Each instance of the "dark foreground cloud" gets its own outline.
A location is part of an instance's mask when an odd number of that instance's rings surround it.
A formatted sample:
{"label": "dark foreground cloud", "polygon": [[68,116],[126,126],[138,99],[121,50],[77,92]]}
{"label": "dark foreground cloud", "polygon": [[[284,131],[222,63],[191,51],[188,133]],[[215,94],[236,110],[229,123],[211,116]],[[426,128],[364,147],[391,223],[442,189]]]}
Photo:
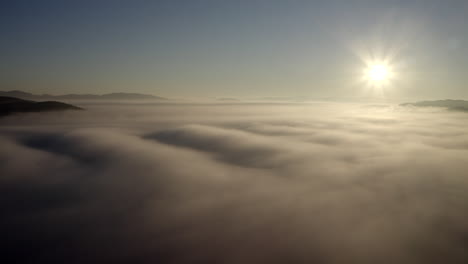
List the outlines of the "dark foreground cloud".
{"label": "dark foreground cloud", "polygon": [[468,115],[454,112],[416,109],[383,105],[378,107],[349,104],[239,105],[111,106],[94,106],[82,113],[55,113],[14,116],[0,120],[0,241],[1,263],[468,263]]}

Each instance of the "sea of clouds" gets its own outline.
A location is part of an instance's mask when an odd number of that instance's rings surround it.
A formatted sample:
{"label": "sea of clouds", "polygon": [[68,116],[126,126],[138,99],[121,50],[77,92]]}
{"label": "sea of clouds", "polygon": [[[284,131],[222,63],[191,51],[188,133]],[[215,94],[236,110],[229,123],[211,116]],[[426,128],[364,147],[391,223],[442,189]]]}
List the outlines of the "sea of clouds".
{"label": "sea of clouds", "polygon": [[221,103],[217,104],[89,104],[84,111],[13,115],[0,119],[0,234],[0,263],[318,263],[468,263],[468,114],[433,108],[419,109],[388,104],[324,103]]}

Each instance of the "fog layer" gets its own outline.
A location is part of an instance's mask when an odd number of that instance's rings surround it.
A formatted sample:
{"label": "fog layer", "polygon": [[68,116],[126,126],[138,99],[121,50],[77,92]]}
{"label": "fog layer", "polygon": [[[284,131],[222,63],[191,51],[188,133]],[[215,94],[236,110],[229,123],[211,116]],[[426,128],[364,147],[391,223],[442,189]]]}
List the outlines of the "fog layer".
{"label": "fog layer", "polygon": [[4,252],[0,257],[1,263],[324,263],[468,263],[468,124],[468,114],[435,109],[421,109],[390,105],[335,104],[243,104],[209,105],[89,105],[88,111],[14,115],[0,119],[0,246]]}

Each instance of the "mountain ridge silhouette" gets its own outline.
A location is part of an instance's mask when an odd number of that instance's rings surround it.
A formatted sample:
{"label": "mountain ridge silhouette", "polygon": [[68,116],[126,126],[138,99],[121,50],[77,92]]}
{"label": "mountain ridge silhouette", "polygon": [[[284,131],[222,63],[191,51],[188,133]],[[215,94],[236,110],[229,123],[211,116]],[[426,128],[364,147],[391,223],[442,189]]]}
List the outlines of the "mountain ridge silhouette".
{"label": "mountain ridge silhouette", "polygon": [[163,97],[146,94],[134,93],[125,93],[121,92],[113,93],[109,93],[100,95],[94,94],[66,94],[62,95],[40,94],[34,94],[26,92],[19,90],[12,90],[8,91],[0,91],[0,96],[13,97],[29,100],[38,100],[36,101],[45,100],[169,100]]}
{"label": "mountain ridge silhouette", "polygon": [[85,109],[72,105],[61,102],[55,101],[43,101],[39,102],[12,97],[0,96],[0,117],[12,114],[20,113],[37,112],[61,111],[70,110],[83,110]]}

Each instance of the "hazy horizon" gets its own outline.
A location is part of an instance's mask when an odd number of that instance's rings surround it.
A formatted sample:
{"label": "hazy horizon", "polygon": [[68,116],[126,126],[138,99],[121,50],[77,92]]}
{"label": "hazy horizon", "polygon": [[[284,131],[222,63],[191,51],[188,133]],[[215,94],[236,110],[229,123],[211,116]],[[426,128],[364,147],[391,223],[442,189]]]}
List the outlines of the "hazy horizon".
{"label": "hazy horizon", "polygon": [[[361,103],[386,103],[390,104],[409,103],[424,101],[451,100],[463,100],[468,101],[468,98],[457,98],[455,99],[447,97],[433,97],[417,96],[411,97],[389,98],[385,96],[331,96],[316,97],[310,96],[241,96],[237,97],[219,96],[180,96],[168,97],[161,94],[140,93],[132,91],[126,91],[122,90],[116,91],[111,91],[107,93],[34,93],[34,91],[22,90],[0,90],[0,92],[24,92],[29,93],[34,97],[31,99],[40,100],[48,99],[46,97],[41,99],[41,96],[49,96],[56,97],[72,95],[97,95],[97,96],[113,94],[133,94],[155,96],[168,101],[166,102],[183,102],[187,103],[191,102],[195,103],[199,102],[228,103],[252,103],[265,101],[268,102],[284,102],[297,103],[301,102],[305,103],[324,102],[338,102]],[[57,98],[69,102],[74,102],[75,100],[68,98]],[[134,98],[133,102],[136,103],[138,100]],[[83,101],[85,99],[82,99],[77,102]],[[142,101],[143,103],[148,101]]]}

